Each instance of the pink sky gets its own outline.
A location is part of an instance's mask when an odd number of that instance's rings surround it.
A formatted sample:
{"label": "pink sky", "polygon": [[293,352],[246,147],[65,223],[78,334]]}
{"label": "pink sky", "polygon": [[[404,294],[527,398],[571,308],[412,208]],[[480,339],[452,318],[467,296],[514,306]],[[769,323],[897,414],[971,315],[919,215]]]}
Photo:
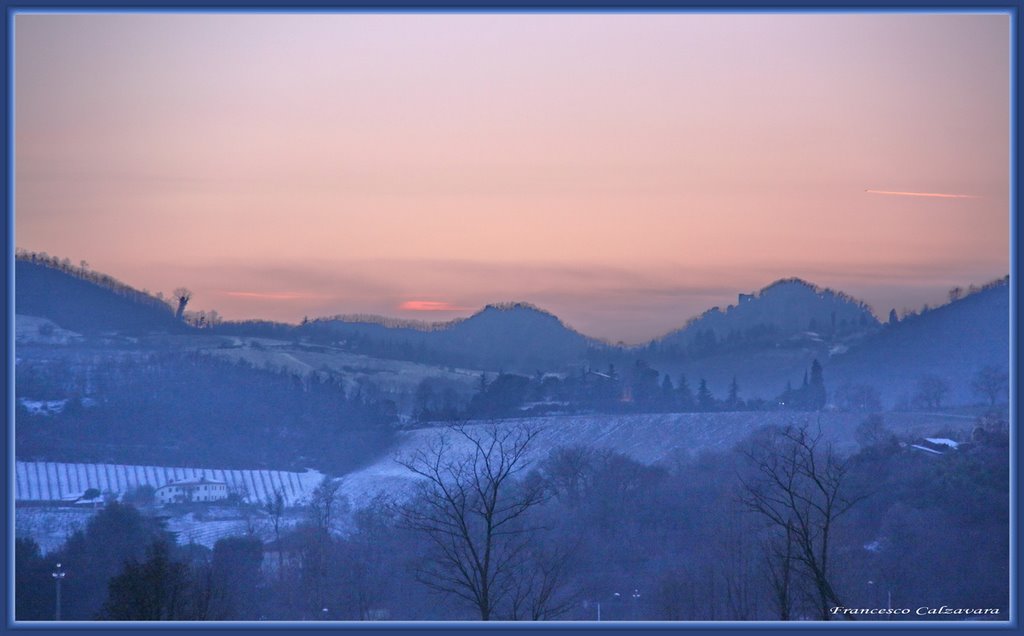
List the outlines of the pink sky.
{"label": "pink sky", "polygon": [[1005,15],[691,15],[491,15],[21,15],[15,18],[16,245],[70,258],[154,292],[189,286],[195,309],[216,309],[225,317],[287,320],[341,313],[372,313],[437,320],[463,315],[488,302],[524,300],[546,307],[586,334],[635,343],[681,326],[690,316],[784,277],[797,276],[862,297],[879,312],[941,301],[949,287],[1001,277],[1009,270],[1009,18]]}

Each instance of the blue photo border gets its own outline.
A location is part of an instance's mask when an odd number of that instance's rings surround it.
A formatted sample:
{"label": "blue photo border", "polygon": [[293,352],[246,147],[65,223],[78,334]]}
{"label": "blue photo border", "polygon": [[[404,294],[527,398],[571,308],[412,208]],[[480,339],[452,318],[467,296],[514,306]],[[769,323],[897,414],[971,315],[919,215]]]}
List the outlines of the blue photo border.
{"label": "blue photo border", "polygon": [[[249,631],[286,634],[307,630],[373,634],[523,632],[534,634],[578,633],[625,634],[638,632],[740,634],[754,631],[816,633],[843,631],[894,633],[913,631],[981,632],[1018,630],[1017,533],[1019,522],[1017,459],[1020,441],[1016,431],[1020,379],[1018,325],[1020,265],[1017,252],[1021,237],[1019,191],[1021,172],[1018,151],[1020,145],[1019,92],[1022,55],[1019,38],[1024,22],[1021,0],[1001,0],[972,3],[966,0],[903,0],[897,3],[880,0],[728,0],[716,3],[705,0],[644,0],[633,5],[622,0],[405,0],[300,0],[292,5],[283,0],[220,0],[214,3],[197,0],[0,0],[4,9],[0,63],[5,73],[1,91],[6,114],[2,140],[8,162],[3,179],[5,214],[2,272],[4,284],[2,320],[3,384],[6,431],[3,442],[6,480],[3,496],[4,546],[0,560],[5,573],[4,618],[0,630],[49,634],[73,631],[127,633],[154,630],[169,632],[209,633]],[[997,622],[796,622],[631,622],[609,623],[579,622],[380,622],[228,622],[120,623],[98,622],[14,622],[13,548],[14,530],[14,261],[15,239],[14,208],[14,26],[17,13],[128,13],[132,12],[159,13],[463,13],[847,13],[994,13],[1010,15],[1011,86],[1010,95],[1010,217],[1008,243],[1010,258],[1010,582],[1010,620]]]}

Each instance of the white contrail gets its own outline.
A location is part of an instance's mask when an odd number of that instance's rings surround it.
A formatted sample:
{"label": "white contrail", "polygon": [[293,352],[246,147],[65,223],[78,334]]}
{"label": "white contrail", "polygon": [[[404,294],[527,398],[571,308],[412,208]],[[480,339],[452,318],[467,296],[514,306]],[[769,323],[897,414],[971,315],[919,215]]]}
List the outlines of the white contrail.
{"label": "white contrail", "polygon": [[981,197],[974,195],[942,193],[916,192],[894,191],[886,191],[882,190],[866,189],[866,193],[884,195],[919,197],[942,198],[965,199],[975,199]]}

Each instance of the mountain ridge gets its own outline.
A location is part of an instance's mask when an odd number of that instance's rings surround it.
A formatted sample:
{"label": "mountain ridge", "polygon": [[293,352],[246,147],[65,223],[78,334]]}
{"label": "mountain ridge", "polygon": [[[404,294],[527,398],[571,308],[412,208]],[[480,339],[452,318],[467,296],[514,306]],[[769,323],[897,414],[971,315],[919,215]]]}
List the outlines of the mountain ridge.
{"label": "mountain ridge", "polygon": [[[926,373],[921,364],[911,364],[907,358],[943,365],[942,348],[953,352],[965,370],[949,374],[951,382],[967,386],[966,375],[982,364],[995,364],[1008,350],[1008,336],[993,337],[993,331],[1008,332],[1008,278],[993,281],[968,295],[892,325],[881,325],[865,302],[799,278],[781,278],[750,294],[738,294],[736,306],[714,307],[687,321],[683,327],[641,346],[619,346],[581,334],[551,312],[527,302],[490,303],[470,316],[439,322],[407,321],[379,316],[354,315],[319,318],[298,325],[265,321],[225,322],[198,329],[175,319],[173,309],[164,301],[98,273],[73,267],[57,259],[37,260],[18,255],[16,310],[19,315],[37,315],[74,332],[92,333],[110,331],[183,333],[305,341],[379,358],[409,360],[437,366],[532,374],[539,370],[567,370],[590,367],[601,368],[639,356],[674,374],[685,372],[694,379],[705,375],[714,391],[721,391],[732,377],[760,369],[747,385],[765,396],[774,382],[781,386],[815,357],[822,359],[830,384],[863,384],[883,359],[887,367],[904,369],[906,378],[888,377],[883,392],[890,404],[912,391],[911,379]],[[770,373],[768,359],[748,370],[742,361],[758,355],[783,355],[787,350],[802,353]],[[977,305],[987,308],[976,312],[959,311]],[[967,390],[957,386],[958,399],[965,399]],[[915,336],[921,329],[931,336]],[[905,359],[892,356],[900,350]]]}

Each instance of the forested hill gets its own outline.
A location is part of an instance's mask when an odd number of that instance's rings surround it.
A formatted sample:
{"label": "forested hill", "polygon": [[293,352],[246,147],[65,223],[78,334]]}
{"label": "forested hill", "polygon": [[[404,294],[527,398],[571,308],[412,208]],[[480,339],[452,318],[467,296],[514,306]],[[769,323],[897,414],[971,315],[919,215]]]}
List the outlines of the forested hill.
{"label": "forested hill", "polygon": [[1009,279],[1001,279],[985,286],[979,291],[940,307],[918,314],[911,315],[863,340],[844,354],[833,358],[828,369],[834,384],[853,383],[870,384],[880,389],[884,402],[899,403],[906,399],[912,399],[922,378],[931,376],[948,385],[947,403],[969,403],[978,399],[971,382],[982,368],[995,367],[1004,371],[1009,368]]}
{"label": "forested hill", "polygon": [[525,303],[489,305],[469,318],[439,324],[395,323],[384,320],[332,318],[313,321],[300,328],[299,332],[315,341],[344,344],[347,349],[373,356],[394,357],[436,364],[531,373],[537,369],[557,368],[581,361],[589,348],[606,346],[571,329],[550,313]]}
{"label": "forested hill", "polygon": [[184,332],[192,328],[176,318],[174,311],[167,303],[160,299],[121,283],[109,276],[73,266],[68,262],[33,254],[18,254],[15,268],[15,314],[47,318],[66,330],[82,333],[99,333],[115,331],[126,334],[156,332]]}
{"label": "forested hill", "polygon": [[715,307],[692,319],[682,328],[654,341],[653,345],[660,350],[699,355],[718,350],[720,345],[743,346],[773,345],[792,336],[809,332],[833,340],[867,332],[877,328],[879,323],[868,305],[841,292],[819,287],[797,278],[778,280],[754,294],[739,294],[737,305],[730,305],[725,310]]}

